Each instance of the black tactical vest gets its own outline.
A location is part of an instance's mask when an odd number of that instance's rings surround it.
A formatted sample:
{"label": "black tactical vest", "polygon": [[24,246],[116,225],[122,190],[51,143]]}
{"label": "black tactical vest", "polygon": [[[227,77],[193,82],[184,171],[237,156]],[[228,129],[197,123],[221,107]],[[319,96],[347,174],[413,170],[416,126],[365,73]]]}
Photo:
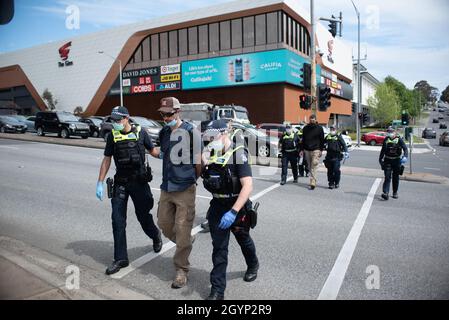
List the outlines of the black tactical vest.
{"label": "black tactical vest", "polygon": [[118,174],[134,174],[136,175],[145,173],[145,148],[143,144],[143,139],[140,139],[140,133],[141,129],[140,126],[133,126],[131,132],[127,134],[122,134],[120,131],[112,130],[114,146],[114,154],[113,154]]}

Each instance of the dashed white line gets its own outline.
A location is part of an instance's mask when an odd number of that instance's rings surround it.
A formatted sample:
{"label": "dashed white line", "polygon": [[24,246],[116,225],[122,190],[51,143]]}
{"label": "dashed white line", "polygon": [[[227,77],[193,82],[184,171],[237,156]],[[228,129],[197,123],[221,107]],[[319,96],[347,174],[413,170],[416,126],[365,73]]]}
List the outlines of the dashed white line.
{"label": "dashed white line", "polygon": [[337,297],[356,247],[363,228],[369,213],[376,191],[381,183],[381,179],[376,179],[373,184],[369,193],[362,207],[344,244],[330,273],[318,297],[318,300],[335,300]]}

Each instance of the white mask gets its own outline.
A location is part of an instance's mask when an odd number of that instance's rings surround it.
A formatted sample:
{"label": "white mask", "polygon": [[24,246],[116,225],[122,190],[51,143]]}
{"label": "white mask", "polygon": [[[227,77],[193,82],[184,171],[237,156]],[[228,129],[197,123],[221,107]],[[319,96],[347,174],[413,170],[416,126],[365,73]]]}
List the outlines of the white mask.
{"label": "white mask", "polygon": [[224,143],[220,140],[217,140],[210,142],[207,147],[210,151],[214,150],[216,152],[222,151],[224,147]]}

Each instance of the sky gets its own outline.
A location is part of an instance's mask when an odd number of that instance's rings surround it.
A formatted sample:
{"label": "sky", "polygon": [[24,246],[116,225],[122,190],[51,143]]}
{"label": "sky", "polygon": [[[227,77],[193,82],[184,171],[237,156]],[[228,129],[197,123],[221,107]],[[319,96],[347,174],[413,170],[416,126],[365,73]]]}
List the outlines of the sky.
{"label": "sky", "polygon": [[[376,77],[382,81],[386,76],[391,75],[404,83],[407,87],[412,88],[417,81],[425,80],[442,92],[449,84],[449,0],[353,0],[360,14],[362,58],[368,57],[361,63]],[[229,2],[228,0],[77,0],[15,0],[15,16],[9,24],[0,26],[0,53],[13,51],[53,41],[61,40],[110,28],[176,13],[204,8],[214,4]],[[357,14],[350,0],[315,0],[316,17],[324,17],[337,16],[341,10],[343,14],[343,29],[342,40],[352,47],[355,59],[357,54]],[[74,8],[79,9],[80,16],[79,25],[66,25],[69,16]],[[297,0],[304,8],[309,9],[310,0]]]}

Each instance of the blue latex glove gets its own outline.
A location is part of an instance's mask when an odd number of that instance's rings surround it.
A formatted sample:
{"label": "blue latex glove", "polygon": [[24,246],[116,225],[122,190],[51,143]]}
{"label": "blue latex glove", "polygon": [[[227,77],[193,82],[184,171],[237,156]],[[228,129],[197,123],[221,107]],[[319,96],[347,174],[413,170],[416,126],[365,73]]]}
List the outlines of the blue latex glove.
{"label": "blue latex glove", "polygon": [[223,216],[219,225],[219,228],[222,229],[227,229],[232,225],[236,218],[236,216],[238,215],[231,211],[227,211]]}
{"label": "blue latex glove", "polygon": [[406,164],[408,160],[407,157],[403,157],[401,160],[401,164]]}
{"label": "blue latex glove", "polygon": [[99,200],[102,201],[103,197],[103,182],[99,181],[97,183],[96,191],[96,195]]}

